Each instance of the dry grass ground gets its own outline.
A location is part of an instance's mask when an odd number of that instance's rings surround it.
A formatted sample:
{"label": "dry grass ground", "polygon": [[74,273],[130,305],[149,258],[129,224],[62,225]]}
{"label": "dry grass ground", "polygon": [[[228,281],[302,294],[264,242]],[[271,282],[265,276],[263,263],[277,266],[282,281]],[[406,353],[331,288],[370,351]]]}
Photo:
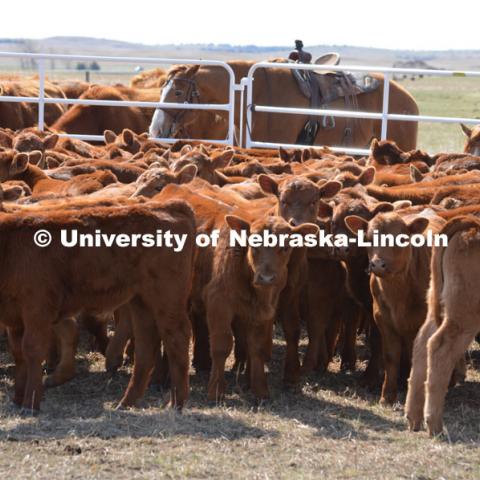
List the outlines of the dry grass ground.
{"label": "dry grass ground", "polygon": [[[128,372],[125,368],[111,380],[103,370],[102,356],[84,351],[79,357],[79,374],[72,382],[47,392],[41,415],[35,418],[21,418],[9,401],[12,386],[13,366],[4,342],[0,346],[0,472],[1,478],[252,478],[399,478],[418,479],[465,478],[478,479],[480,475],[479,447],[480,433],[480,376],[478,372],[478,351],[472,350],[466,383],[449,392],[446,410],[446,422],[450,435],[441,439],[429,439],[425,432],[414,434],[406,431],[402,405],[386,409],[377,403],[378,394],[368,392],[356,384],[360,373],[350,374],[339,373],[337,360],[325,375],[311,375],[298,393],[284,393],[280,382],[284,343],[279,337],[275,342],[274,357],[270,367],[271,402],[257,409],[252,407],[247,394],[236,388],[233,376],[229,376],[229,393],[225,406],[207,405],[205,390],[207,376],[191,374],[191,400],[182,415],[160,407],[166,394],[151,388],[141,408],[115,412],[114,407],[127,384]],[[358,369],[363,369],[364,363],[359,360]]]}

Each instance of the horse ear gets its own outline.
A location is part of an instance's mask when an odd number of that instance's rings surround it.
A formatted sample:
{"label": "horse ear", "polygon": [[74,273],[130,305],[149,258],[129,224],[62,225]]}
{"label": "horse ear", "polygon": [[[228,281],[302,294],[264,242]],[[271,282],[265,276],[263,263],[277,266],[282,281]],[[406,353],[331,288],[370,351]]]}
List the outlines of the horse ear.
{"label": "horse ear", "polygon": [[188,67],[186,71],[185,72],[185,77],[190,78],[195,75],[198,71],[200,67],[200,65],[193,65],[189,67]]}
{"label": "horse ear", "polygon": [[465,135],[469,138],[470,138],[472,133],[472,129],[471,129],[462,123],[460,125]]}

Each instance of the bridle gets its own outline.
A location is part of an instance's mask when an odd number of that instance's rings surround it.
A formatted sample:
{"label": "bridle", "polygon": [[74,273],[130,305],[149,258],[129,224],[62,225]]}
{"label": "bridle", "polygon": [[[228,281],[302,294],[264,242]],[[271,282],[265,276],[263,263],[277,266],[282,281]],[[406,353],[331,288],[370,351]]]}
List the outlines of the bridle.
{"label": "bridle", "polygon": [[[195,80],[187,78],[172,78],[169,82],[187,82],[187,89],[185,93],[185,98],[183,103],[199,103],[199,98],[200,96]],[[187,112],[187,110],[183,109],[177,110],[167,109],[163,111],[172,118],[172,122],[168,132],[167,137],[174,138],[176,134],[178,134],[180,130],[179,127],[179,123]]]}

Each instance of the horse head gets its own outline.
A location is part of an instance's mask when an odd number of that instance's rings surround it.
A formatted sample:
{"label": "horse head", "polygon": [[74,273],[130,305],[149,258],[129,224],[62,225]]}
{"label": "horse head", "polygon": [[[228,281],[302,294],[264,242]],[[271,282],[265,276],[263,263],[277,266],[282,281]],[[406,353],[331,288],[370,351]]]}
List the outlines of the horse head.
{"label": "horse head", "polygon": [[[200,67],[199,65],[178,65],[173,67],[168,71],[166,81],[161,93],[160,102],[169,103],[199,103],[200,94],[195,77]],[[176,137],[186,123],[190,123],[195,115],[195,111],[191,110],[175,109],[165,109],[157,108],[154,113],[150,127],[149,132],[152,137]]]}

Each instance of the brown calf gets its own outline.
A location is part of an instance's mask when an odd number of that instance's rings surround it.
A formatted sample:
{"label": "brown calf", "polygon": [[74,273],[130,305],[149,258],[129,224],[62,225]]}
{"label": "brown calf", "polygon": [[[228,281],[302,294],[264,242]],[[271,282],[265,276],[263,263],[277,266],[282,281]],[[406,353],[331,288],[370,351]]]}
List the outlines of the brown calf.
{"label": "brown calf", "polygon": [[233,330],[236,334],[236,342],[241,342],[242,346],[241,350],[247,353],[247,371],[251,390],[256,399],[268,398],[268,389],[264,366],[271,356],[273,325],[279,296],[287,281],[288,273],[288,264],[292,249],[287,247],[232,247],[228,245],[230,229],[238,232],[261,233],[266,230],[276,235],[295,232],[304,234],[318,232],[318,226],[308,223],[297,227],[292,227],[280,217],[270,217],[250,223],[237,216],[227,214],[226,219],[228,226],[223,228],[214,256],[212,277],[205,290],[205,294],[212,363],[212,367],[208,390],[208,399],[213,400],[222,400],[225,393],[224,369],[226,360],[233,346]]}
{"label": "brown calf", "polygon": [[473,216],[455,217],[446,224],[440,233],[447,234],[449,241],[447,247],[434,247],[431,264],[432,273],[428,299],[428,314],[426,322],[417,335],[414,346],[411,373],[405,411],[411,430],[419,430],[425,417],[429,434],[434,435],[441,433],[443,426],[442,417],[445,397],[455,364],[462,360],[464,353],[480,329],[480,310],[478,302],[478,267],[480,260],[480,221]]}
{"label": "brown calf", "polygon": [[[190,329],[187,314],[187,298],[191,280],[195,227],[192,210],[183,202],[157,203],[110,207],[89,207],[82,203],[76,209],[75,202],[70,203],[71,209],[54,208],[52,201],[44,212],[38,205],[31,208],[17,209],[16,214],[2,213],[0,217],[2,266],[0,300],[2,307],[0,322],[8,327],[10,345],[15,359],[16,369],[14,402],[26,408],[39,410],[42,393],[42,362],[46,356],[53,325],[81,312],[109,312],[128,302],[132,313],[135,340],[137,347],[133,374],[121,405],[133,405],[142,396],[148,381],[160,336],[168,352],[172,382],[172,404],[181,407],[188,395],[188,348]],[[70,239],[74,229],[80,234],[92,234],[99,229],[105,234],[154,234],[159,230],[186,235],[185,248],[179,254],[168,248],[127,247],[67,248],[60,243],[61,230],[66,230]],[[47,229],[54,239],[48,247],[41,249],[33,244],[34,234],[41,229]]]}
{"label": "brown calf", "polygon": [[[399,369],[403,362],[409,370],[414,339],[426,316],[426,296],[430,275],[430,260],[431,248],[425,246],[416,248],[409,245],[405,247],[381,247],[373,246],[368,248],[370,277],[370,286],[373,298],[373,310],[375,322],[380,330],[382,341],[385,375],[382,390],[381,402],[391,404],[397,400],[397,386]],[[429,218],[404,213],[391,212],[378,214],[369,222],[358,216],[347,217],[345,221],[349,228],[355,233],[362,229],[366,234],[367,240],[371,240],[375,230],[381,234],[404,235],[407,239],[416,234],[422,234],[427,228],[436,233],[444,222],[434,215]]]}

